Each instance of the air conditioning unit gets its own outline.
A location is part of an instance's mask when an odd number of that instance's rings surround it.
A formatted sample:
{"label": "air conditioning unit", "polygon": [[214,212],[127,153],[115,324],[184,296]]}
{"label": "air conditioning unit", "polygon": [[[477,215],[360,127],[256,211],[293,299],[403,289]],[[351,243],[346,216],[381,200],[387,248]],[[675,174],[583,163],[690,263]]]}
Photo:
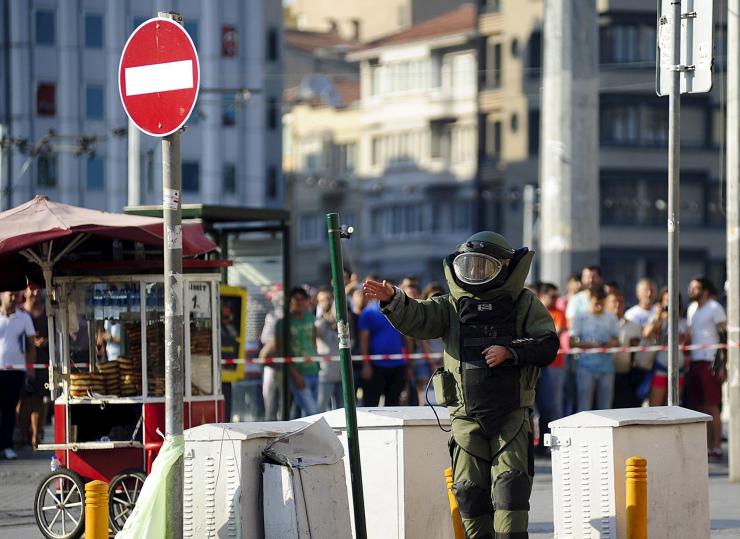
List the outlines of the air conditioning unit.
{"label": "air conditioning unit", "polygon": [[298,420],[285,422],[266,422],[219,424],[205,424],[185,431],[183,527],[184,537],[195,539],[208,538],[264,539],[264,535],[261,495],[263,450],[279,438],[309,426],[311,422]]}
{"label": "air conditioning unit", "polygon": [[[448,539],[454,536],[444,471],[451,463],[448,447],[449,433],[441,430],[431,407],[411,407],[357,408],[357,417],[367,533],[368,539]],[[344,448],[348,495],[351,503],[352,497],[344,410],[340,409],[320,414],[338,434]],[[448,412],[443,408],[436,408],[442,426],[448,429],[450,424]]]}
{"label": "air conditioning unit", "polygon": [[630,457],[639,456],[647,459],[648,491],[648,534],[651,539],[708,539],[710,532],[706,424],[710,416],[679,407],[650,407],[582,412],[550,423],[551,433],[544,442],[552,448],[552,477],[555,539],[601,539],[626,537],[625,461]]}

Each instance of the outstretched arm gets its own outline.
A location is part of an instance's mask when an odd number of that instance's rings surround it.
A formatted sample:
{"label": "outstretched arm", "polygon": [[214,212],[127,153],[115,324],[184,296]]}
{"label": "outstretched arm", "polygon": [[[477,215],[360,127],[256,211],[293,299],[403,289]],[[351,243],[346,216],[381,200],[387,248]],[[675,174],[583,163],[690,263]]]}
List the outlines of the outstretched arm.
{"label": "outstretched arm", "polygon": [[411,299],[399,288],[390,286],[386,281],[380,282],[369,280],[363,284],[364,293],[370,298],[380,300],[382,311],[393,325],[402,333],[416,339],[425,340],[437,338],[444,336],[449,326],[449,310],[447,296],[438,296],[429,300],[417,300]]}

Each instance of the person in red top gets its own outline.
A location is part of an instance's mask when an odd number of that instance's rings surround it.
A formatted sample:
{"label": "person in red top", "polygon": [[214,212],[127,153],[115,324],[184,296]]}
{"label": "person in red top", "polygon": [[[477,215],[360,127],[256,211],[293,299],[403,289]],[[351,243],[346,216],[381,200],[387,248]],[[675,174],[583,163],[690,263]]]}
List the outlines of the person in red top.
{"label": "person in red top", "polygon": [[[557,355],[554,361],[546,368],[542,369],[536,392],[536,403],[540,416],[539,426],[541,436],[549,432],[548,423],[563,417],[563,395],[565,375],[565,355],[561,353]],[[555,307],[559,297],[558,286],[548,282],[538,282],[535,286],[535,291],[539,299],[548,310],[552,318],[563,350],[563,335],[567,346],[567,323],[564,311]]]}

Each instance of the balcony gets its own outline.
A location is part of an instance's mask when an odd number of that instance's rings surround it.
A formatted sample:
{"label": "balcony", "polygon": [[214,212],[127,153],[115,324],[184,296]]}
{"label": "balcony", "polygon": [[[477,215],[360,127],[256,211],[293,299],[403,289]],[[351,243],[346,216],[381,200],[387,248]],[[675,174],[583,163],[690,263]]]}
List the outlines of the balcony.
{"label": "balcony", "polygon": [[504,14],[499,10],[493,10],[489,9],[482,12],[479,18],[479,32],[483,35],[492,35],[499,32],[503,32],[505,29],[505,21]]}

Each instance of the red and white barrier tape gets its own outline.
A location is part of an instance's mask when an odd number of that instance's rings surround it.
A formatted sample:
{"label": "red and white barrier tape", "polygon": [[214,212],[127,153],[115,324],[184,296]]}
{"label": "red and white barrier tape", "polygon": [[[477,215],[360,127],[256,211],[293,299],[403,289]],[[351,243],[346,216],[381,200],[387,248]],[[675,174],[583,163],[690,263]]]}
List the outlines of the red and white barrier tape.
{"label": "red and white barrier tape", "polygon": [[[254,364],[259,365],[323,362],[339,361],[339,356],[325,356],[287,357],[225,359],[221,361],[222,365]],[[588,348],[588,349],[572,348],[568,350],[559,350],[557,354],[585,354],[608,353],[655,352],[668,352],[668,345],[650,345],[648,346],[614,347]],[[353,361],[384,360],[441,359],[442,353],[401,353],[396,354],[356,355],[352,357]],[[679,346],[679,349],[685,351],[726,349],[730,346],[740,347],[740,342],[727,344],[696,344]],[[16,364],[3,367],[7,369],[41,369],[48,368],[48,364],[32,364],[28,365]],[[88,364],[77,365],[81,368],[86,368]]]}

